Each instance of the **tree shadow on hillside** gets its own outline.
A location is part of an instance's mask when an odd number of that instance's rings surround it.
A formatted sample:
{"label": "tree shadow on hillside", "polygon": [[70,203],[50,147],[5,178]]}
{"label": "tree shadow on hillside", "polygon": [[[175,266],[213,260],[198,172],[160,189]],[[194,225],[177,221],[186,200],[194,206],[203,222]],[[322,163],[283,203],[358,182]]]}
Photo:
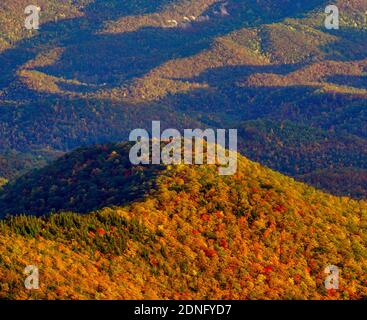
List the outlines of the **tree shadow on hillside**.
{"label": "tree shadow on hillside", "polygon": [[[277,22],[289,16],[296,16],[304,14],[319,5],[326,1],[314,0],[308,2],[281,0],[289,5],[285,8],[273,1],[274,11],[262,6],[261,1],[250,0],[239,3],[235,1],[229,1],[228,8],[230,15],[225,17],[214,14],[211,7],[205,15],[211,14],[209,21],[193,22],[191,28],[176,28],[144,27],[134,32],[118,34],[96,34],[106,20],[116,19],[122,15],[140,13],[141,9],[132,1],[122,4],[116,1],[108,2],[111,7],[101,0],[93,3],[85,9],[86,16],[43,25],[41,31],[33,38],[20,41],[15,48],[7,50],[0,55],[0,63],[4,66],[2,76],[0,80],[0,89],[6,87],[15,76],[16,69],[27,61],[32,59],[46,47],[62,47],[66,49],[56,63],[50,66],[38,69],[58,77],[68,78],[95,85],[118,86],[130,79],[144,75],[152,69],[172,59],[191,56],[209,47],[215,37],[226,34],[241,27],[252,27],[267,23]],[[141,0],[145,5],[149,4],[147,12],[155,12],[160,5],[168,2],[162,0],[153,5],[149,2]]]}
{"label": "tree shadow on hillside", "polygon": [[329,82],[334,83],[338,85],[346,86],[363,89],[367,89],[367,76],[361,76],[347,75],[343,75],[339,74],[341,75],[334,75],[327,78],[326,81]]}
{"label": "tree shadow on hillside", "polygon": [[[342,28],[338,30],[329,31],[330,34],[336,36],[338,40],[327,44],[322,46],[321,48],[326,54],[326,59],[330,60],[341,61],[355,61],[365,59],[367,58],[366,44],[367,42],[367,30],[362,30],[344,27],[340,27]],[[324,32],[326,30],[321,30]]]}
{"label": "tree shadow on hillside", "polygon": [[128,139],[129,133],[135,128],[144,128],[150,131],[153,120],[160,120],[162,129],[174,127],[180,130],[185,128],[196,127],[200,126],[197,121],[183,115],[167,106],[152,103],[144,105],[129,104],[107,99],[90,99],[60,96],[56,94],[48,94],[41,98],[37,96],[30,101],[19,102],[15,109],[12,104],[1,107],[0,122],[0,152],[7,150],[17,150],[23,152],[29,152],[37,150],[52,150],[69,151],[75,148],[100,143],[124,141]]}
{"label": "tree shadow on hillside", "polygon": [[[193,79],[185,79],[196,82],[207,83],[210,88],[193,90],[187,93],[180,93],[167,96],[161,100],[161,104],[170,105],[173,110],[182,112],[196,118],[205,123],[216,125],[232,125],[244,121],[265,118],[301,122],[328,130],[339,127],[348,132],[366,138],[367,132],[363,131],[360,127],[366,118],[364,105],[366,101],[363,97],[340,93],[330,93],[321,91],[319,86],[299,85],[249,86],[245,81],[250,74],[264,73],[285,75],[293,71],[299,65],[277,65],[263,66],[243,65],[232,67],[223,67],[207,70]],[[363,81],[365,77],[360,77],[354,81]]]}
{"label": "tree shadow on hillside", "polygon": [[0,89],[5,87],[16,77],[15,73],[18,67],[30,60],[36,57],[36,55],[43,51],[46,46],[50,49],[52,47],[62,47],[69,44],[77,45],[82,41],[93,40],[94,33],[102,27],[106,21],[116,19],[124,16],[141,14],[154,12],[164,5],[174,1],[175,0],[158,0],[154,1],[146,0],[139,0],[138,4],[136,0],[125,0],[127,1],[113,0],[108,1],[102,0],[96,0],[82,9],[85,16],[41,24],[39,32],[35,32],[34,36],[17,42],[16,46],[5,51],[0,54],[0,64],[2,67],[2,73],[0,79]]}
{"label": "tree shadow on hillside", "polygon": [[260,73],[263,74],[265,73],[270,74],[285,75],[289,73],[293,72],[302,67],[305,64],[298,63],[296,64],[289,64],[255,65],[239,65],[220,67],[208,69],[201,73],[197,76],[189,78],[171,78],[174,80],[186,81],[205,84],[204,83],[210,84],[211,87],[216,87],[224,84],[231,85],[235,85],[239,81],[244,81],[248,77],[254,74]]}
{"label": "tree shadow on hillside", "polygon": [[175,0],[122,0],[124,1],[118,0],[96,0],[88,5],[83,11],[86,15],[88,17],[98,21],[113,20],[126,16],[133,15],[140,15],[153,13],[162,7],[171,3],[175,3]]}

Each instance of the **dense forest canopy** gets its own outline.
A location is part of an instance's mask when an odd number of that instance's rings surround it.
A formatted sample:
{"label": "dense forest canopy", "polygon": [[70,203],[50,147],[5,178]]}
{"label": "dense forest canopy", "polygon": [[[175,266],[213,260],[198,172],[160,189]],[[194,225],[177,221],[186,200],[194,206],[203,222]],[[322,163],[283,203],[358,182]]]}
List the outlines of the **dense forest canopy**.
{"label": "dense forest canopy", "polygon": [[[365,299],[367,295],[367,203],[329,195],[270,170],[239,155],[238,170],[234,176],[219,176],[215,165],[181,165],[161,167],[159,174],[154,175],[150,166],[130,168],[128,176],[110,176],[114,171],[127,172],[124,164],[129,148],[126,144],[109,144],[78,150],[33,174],[20,178],[19,182],[4,191],[12,194],[32,191],[31,195],[22,200],[8,203],[11,209],[29,206],[33,215],[10,216],[0,222],[0,298],[11,299],[325,299]],[[36,264],[43,274],[39,290],[27,291],[23,285],[23,267],[31,262]],[[324,285],[325,268],[330,265],[336,265],[340,271],[340,290],[327,290]],[[67,212],[38,217],[36,199],[48,205],[58,206]],[[98,196],[102,208],[85,215],[77,213],[80,209],[93,206],[93,196]],[[48,181],[51,173],[58,184],[45,189],[39,186],[40,181]],[[93,188],[103,185],[104,194],[93,194]],[[120,184],[116,179],[129,179],[137,183]],[[140,194],[145,198],[126,199],[127,195]],[[92,179],[84,180],[90,171],[94,172]],[[153,187],[146,193],[147,183]],[[73,203],[67,201],[76,196]]]}
{"label": "dense forest canopy", "polygon": [[[0,0],[0,299],[354,299],[367,299],[367,51],[367,4],[365,0],[333,0],[340,12],[340,29],[331,31],[325,27],[325,8],[330,1],[317,0],[32,0],[40,10],[40,30],[27,30],[24,26],[26,0]],[[128,155],[131,144],[126,142],[130,131],[137,128],[149,129],[157,119],[164,128],[238,129],[239,139],[238,171],[233,176],[219,176],[216,165],[131,165]],[[36,265],[42,277],[39,290],[26,290],[24,286],[24,267]],[[339,289],[325,287],[325,270],[331,266],[339,269]]]}

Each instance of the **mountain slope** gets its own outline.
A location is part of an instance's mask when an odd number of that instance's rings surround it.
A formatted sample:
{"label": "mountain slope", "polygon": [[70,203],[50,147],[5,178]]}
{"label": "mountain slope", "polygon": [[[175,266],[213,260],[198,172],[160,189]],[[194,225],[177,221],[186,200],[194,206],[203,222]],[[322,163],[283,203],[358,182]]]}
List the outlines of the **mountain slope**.
{"label": "mountain slope", "polygon": [[162,168],[161,166],[152,166],[144,169],[132,166],[128,156],[129,144],[111,144],[89,148],[79,149],[58,159],[53,164],[39,170],[33,171],[6,185],[0,194],[0,217],[10,214],[33,214],[44,215],[53,211],[68,210],[84,213],[111,205],[121,205],[141,197],[154,186],[154,179],[159,173]]}
{"label": "mountain slope", "polygon": [[[155,188],[142,199],[124,206],[103,208],[97,212],[84,215],[68,213],[41,218],[21,216],[10,218],[0,224],[0,273],[2,280],[0,294],[1,298],[74,299],[96,298],[101,299],[327,299],[361,299],[367,296],[367,203],[328,195],[263,167],[240,156],[238,173],[233,176],[219,176],[216,166],[167,166],[155,179]],[[38,265],[42,278],[39,291],[27,291],[22,287],[23,268],[30,264]],[[329,265],[337,265],[340,271],[340,291],[326,290],[323,284],[326,276],[323,270]],[[101,157],[92,148],[87,152],[81,149],[80,156],[84,155],[85,167],[94,164],[107,170],[109,159]],[[46,176],[50,169],[69,161],[72,168],[77,153],[42,170]],[[44,196],[35,190],[35,196]]]}

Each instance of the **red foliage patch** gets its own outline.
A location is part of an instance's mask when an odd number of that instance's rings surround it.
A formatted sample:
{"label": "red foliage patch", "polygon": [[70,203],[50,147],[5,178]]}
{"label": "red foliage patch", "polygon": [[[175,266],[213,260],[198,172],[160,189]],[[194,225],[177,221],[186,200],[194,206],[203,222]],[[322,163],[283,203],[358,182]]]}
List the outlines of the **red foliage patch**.
{"label": "red foliage patch", "polygon": [[103,236],[107,233],[106,232],[103,228],[98,228],[97,231],[98,235]]}
{"label": "red foliage patch", "polygon": [[269,272],[273,271],[273,267],[271,266],[267,266],[264,268],[264,272],[266,273],[270,273]]}
{"label": "red foliage patch", "polygon": [[274,211],[279,212],[284,212],[288,210],[283,206],[284,205],[279,204],[278,205],[274,207]]}
{"label": "red foliage patch", "polygon": [[223,238],[220,242],[220,246],[226,249],[227,247],[228,249],[228,242],[224,239]]}
{"label": "red foliage patch", "polygon": [[209,258],[213,257],[217,254],[215,250],[213,249],[208,249],[204,250],[204,251],[207,257],[211,257]]}

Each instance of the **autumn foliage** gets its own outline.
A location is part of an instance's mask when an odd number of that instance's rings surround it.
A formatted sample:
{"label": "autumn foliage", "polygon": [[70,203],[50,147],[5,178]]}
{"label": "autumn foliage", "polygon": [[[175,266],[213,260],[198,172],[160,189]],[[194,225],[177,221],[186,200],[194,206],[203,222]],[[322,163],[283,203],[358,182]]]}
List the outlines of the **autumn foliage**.
{"label": "autumn foliage", "polygon": [[[106,208],[84,215],[72,213],[53,214],[48,217],[17,216],[9,218],[0,224],[0,297],[4,299],[361,299],[367,296],[366,276],[367,272],[367,203],[328,195],[240,157],[238,174],[229,177],[219,176],[215,166],[175,166],[167,168],[156,178],[156,188],[142,200],[138,200],[124,206]],[[24,288],[23,268],[32,263],[40,268],[40,290],[29,291]],[[340,288],[334,292],[327,291],[324,286],[325,274],[323,269],[332,264],[340,268]]]}

